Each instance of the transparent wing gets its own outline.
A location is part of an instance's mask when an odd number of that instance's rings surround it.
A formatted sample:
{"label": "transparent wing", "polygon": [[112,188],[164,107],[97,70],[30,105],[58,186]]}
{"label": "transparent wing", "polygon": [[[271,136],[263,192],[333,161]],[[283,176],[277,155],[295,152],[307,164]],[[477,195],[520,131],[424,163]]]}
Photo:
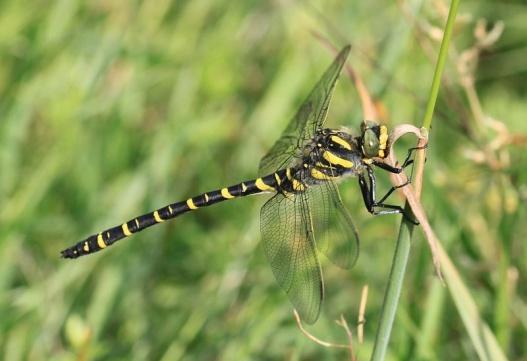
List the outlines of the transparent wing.
{"label": "transparent wing", "polygon": [[359,237],[358,232],[349,213],[345,207],[342,201],[336,184],[331,181],[328,181],[316,186],[309,187],[306,191],[306,195],[309,201],[309,207],[311,212],[314,232],[318,249],[322,252],[334,263],[340,267],[348,269],[354,265],[358,257],[359,251]]}
{"label": "transparent wing", "polygon": [[322,275],[314,241],[308,202],[303,194],[285,196],[278,192],[274,197],[265,203],[261,210],[261,223],[262,243],[275,277],[280,286],[284,289],[293,305],[304,321],[310,324],[314,323],[318,317],[324,292]]}
{"label": "transparent wing", "polygon": [[337,80],[350,50],[349,45],[342,49],[333,62],[323,75],[288,125],[280,137],[266,155],[260,160],[259,175],[265,175],[292,165],[295,160],[295,156],[299,156],[303,148],[305,143],[311,139],[317,129],[321,128],[325,120],[331,97]]}

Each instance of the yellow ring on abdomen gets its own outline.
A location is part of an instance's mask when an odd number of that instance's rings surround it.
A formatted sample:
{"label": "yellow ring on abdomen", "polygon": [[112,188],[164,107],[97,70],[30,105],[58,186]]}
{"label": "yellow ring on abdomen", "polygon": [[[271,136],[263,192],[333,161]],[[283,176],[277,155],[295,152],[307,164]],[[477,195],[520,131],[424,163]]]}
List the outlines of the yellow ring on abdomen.
{"label": "yellow ring on abdomen", "polygon": [[221,191],[221,195],[226,199],[231,199],[236,197],[234,196],[229,192],[227,188],[222,188]]}
{"label": "yellow ring on abdomen", "polygon": [[255,182],[255,185],[259,190],[264,191],[270,190],[274,190],[274,188],[268,185],[263,182],[262,178],[257,178]]}
{"label": "yellow ring on abdomen", "polygon": [[125,236],[129,236],[133,234],[132,233],[129,229],[127,223],[124,223],[121,227]]}
{"label": "yellow ring on abdomen", "polygon": [[158,211],[155,211],[153,214],[154,218],[157,223],[160,223],[164,221],[165,220],[161,218]]}
{"label": "yellow ring on abdomen", "polygon": [[190,199],[187,199],[186,203],[189,208],[193,210],[198,209],[198,208],[194,203],[192,199],[193,198],[188,198]]}
{"label": "yellow ring on abdomen", "polygon": [[104,241],[101,233],[99,233],[97,237],[97,242],[98,246],[102,249],[106,247],[107,246]]}

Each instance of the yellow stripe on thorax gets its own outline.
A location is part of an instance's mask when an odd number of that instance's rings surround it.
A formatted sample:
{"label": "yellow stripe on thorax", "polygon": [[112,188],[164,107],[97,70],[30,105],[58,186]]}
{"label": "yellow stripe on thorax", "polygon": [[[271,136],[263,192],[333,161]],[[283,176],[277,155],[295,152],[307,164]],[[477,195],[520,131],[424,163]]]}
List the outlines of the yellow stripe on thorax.
{"label": "yellow stripe on thorax", "polygon": [[329,151],[325,151],[323,154],[323,158],[329,162],[331,164],[335,165],[339,165],[345,168],[352,168],[354,163],[350,161],[339,157]]}
{"label": "yellow stripe on thorax", "polygon": [[222,188],[221,191],[221,195],[226,199],[231,199],[236,197],[231,194],[230,193],[227,188]]}
{"label": "yellow stripe on thorax", "polygon": [[324,164],[321,162],[316,162],[316,166],[317,168],[334,169],[334,167],[332,165],[328,165]]}
{"label": "yellow stripe on thorax", "polygon": [[188,198],[190,199],[187,199],[186,203],[189,208],[193,210],[198,209],[198,208],[194,203],[192,199],[193,198]]}
{"label": "yellow stripe on thorax", "polygon": [[161,218],[158,211],[155,211],[153,214],[154,218],[157,223],[163,222],[165,220]]}
{"label": "yellow stripe on thorax", "polygon": [[311,176],[316,179],[321,180],[328,180],[337,178],[338,177],[327,175],[320,171],[315,168],[312,168],[311,171]]}
{"label": "yellow stripe on thorax", "polygon": [[347,142],[347,141],[340,137],[335,135],[332,135],[330,138],[333,142],[338,144],[344,148],[348,150],[350,150],[352,149],[350,143]]}
{"label": "yellow stripe on thorax", "polygon": [[273,187],[268,185],[263,182],[262,178],[259,178],[255,180],[255,185],[259,190],[264,191],[270,190],[274,190],[274,188]]}

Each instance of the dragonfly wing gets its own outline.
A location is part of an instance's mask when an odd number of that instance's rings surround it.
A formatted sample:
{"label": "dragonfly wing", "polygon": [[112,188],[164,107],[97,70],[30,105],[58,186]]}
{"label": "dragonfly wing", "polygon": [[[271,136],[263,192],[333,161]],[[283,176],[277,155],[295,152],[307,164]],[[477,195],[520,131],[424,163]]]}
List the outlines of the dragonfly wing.
{"label": "dragonfly wing", "polygon": [[265,156],[260,160],[259,175],[265,175],[292,165],[300,154],[303,148],[305,143],[311,139],[316,131],[322,127],[325,121],[331,97],[342,68],[350,52],[350,46],[348,45],[342,49],[333,62],[323,75],[283,132],[281,136]]}
{"label": "dragonfly wing", "polygon": [[261,210],[261,222],[262,244],[276,280],[288,296],[293,305],[304,321],[310,324],[314,323],[318,317],[324,293],[323,280],[314,240],[308,201],[304,194],[292,194],[285,196],[278,192],[274,197],[265,203]]}
{"label": "dragonfly wing", "polygon": [[357,229],[353,222],[351,215],[345,207],[342,201],[336,184],[331,181],[327,181],[322,184],[310,187],[306,190],[306,195],[309,201],[315,237],[318,249],[328,257],[335,264],[343,268],[349,269],[354,265],[358,257],[359,251],[359,237]]}

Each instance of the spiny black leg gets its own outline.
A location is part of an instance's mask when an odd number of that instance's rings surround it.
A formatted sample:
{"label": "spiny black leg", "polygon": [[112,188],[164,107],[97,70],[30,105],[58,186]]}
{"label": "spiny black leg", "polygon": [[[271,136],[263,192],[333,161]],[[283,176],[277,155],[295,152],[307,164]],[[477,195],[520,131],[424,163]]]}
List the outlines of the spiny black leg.
{"label": "spiny black leg", "polygon": [[377,204],[375,200],[376,192],[376,180],[373,171],[370,167],[367,167],[367,171],[369,182],[369,186],[364,175],[359,173],[358,178],[360,187],[364,203],[367,209],[370,213],[374,214],[375,208]]}
{"label": "spiny black leg", "polygon": [[387,205],[383,204],[381,205],[376,205],[375,207],[385,208],[384,209],[378,210],[373,210],[372,214],[376,215],[395,214],[403,214],[404,217],[404,210],[402,207],[394,205]]}
{"label": "spiny black leg", "polygon": [[410,159],[414,151],[419,150],[425,149],[428,147],[428,143],[423,146],[417,147],[413,147],[408,149],[408,152],[404,162],[401,168],[405,168],[411,164],[412,164],[414,160],[412,159]]}
{"label": "spiny black leg", "polygon": [[[372,169],[368,167],[367,171],[371,186],[370,193],[373,200],[371,207],[371,213],[375,215],[392,214],[401,213],[406,220],[416,225],[420,224],[407,214],[401,206],[386,204],[384,202],[391,194],[395,189],[406,186],[409,182],[409,180],[402,184],[401,185],[392,187],[385,196],[384,196],[378,201],[376,201],[376,179]],[[384,210],[377,210],[374,208],[384,208]]]}
{"label": "spiny black leg", "polygon": [[373,163],[376,166],[391,173],[399,174],[400,173],[403,171],[403,168],[395,167],[392,166],[383,162],[378,161],[374,160]]}
{"label": "spiny black leg", "polygon": [[[396,187],[392,187],[388,193],[379,201],[375,201],[376,195],[376,180],[372,169],[368,166],[367,171],[368,177],[370,184],[365,179],[364,175],[360,174],[358,177],[361,191],[366,208],[372,215],[396,214],[400,213],[408,221],[416,225],[420,224],[412,219],[404,210],[401,206],[387,204],[383,203],[395,189],[402,187],[408,184],[408,181],[405,183]],[[384,208],[382,209],[375,209],[377,208]]]}
{"label": "spiny black leg", "polygon": [[367,171],[368,176],[370,183],[370,189],[371,203],[374,204],[376,203],[376,178],[372,168],[368,166]]}
{"label": "spiny black leg", "polygon": [[403,187],[409,184],[410,184],[410,180],[408,180],[404,183],[396,186],[392,186],[390,190],[376,203],[383,203],[395,190]]}
{"label": "spiny black leg", "polygon": [[411,157],[414,151],[427,148],[428,144],[424,146],[420,147],[413,147],[408,149],[408,152],[406,157],[401,167],[394,167],[383,162],[381,162],[374,160],[373,163],[374,165],[391,173],[400,174],[403,170],[403,169],[412,164],[414,161]]}
{"label": "spiny black leg", "polygon": [[419,222],[414,219],[408,215],[408,213],[401,207],[402,206],[379,203],[374,206],[375,207],[384,208],[379,210],[374,209],[372,213],[372,214],[376,215],[393,214],[402,214],[404,219],[409,222],[415,225],[419,225]]}
{"label": "spiny black leg", "polygon": [[367,210],[371,213],[373,210],[373,206],[374,202],[372,198],[371,197],[371,193],[364,175],[360,174],[359,174],[358,178],[361,191],[364,203]]}

